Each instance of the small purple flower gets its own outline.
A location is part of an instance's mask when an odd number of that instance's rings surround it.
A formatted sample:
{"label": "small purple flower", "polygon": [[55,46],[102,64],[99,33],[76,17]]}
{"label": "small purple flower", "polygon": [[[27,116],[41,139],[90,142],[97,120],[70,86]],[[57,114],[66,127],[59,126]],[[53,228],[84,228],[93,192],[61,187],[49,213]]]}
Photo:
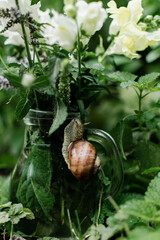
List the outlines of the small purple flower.
{"label": "small purple flower", "polygon": [[0,76],[0,90],[3,89],[7,89],[5,90],[12,89],[16,89],[12,86],[11,86],[8,80],[2,76]]}

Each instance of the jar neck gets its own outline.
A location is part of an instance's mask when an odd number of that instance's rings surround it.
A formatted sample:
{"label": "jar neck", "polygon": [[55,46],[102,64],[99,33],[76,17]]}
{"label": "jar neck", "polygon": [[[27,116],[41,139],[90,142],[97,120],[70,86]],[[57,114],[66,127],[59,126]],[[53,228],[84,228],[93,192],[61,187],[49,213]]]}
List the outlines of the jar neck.
{"label": "jar neck", "polygon": [[[30,109],[28,113],[24,119],[24,123],[28,126],[43,127],[43,126],[45,127],[46,126],[50,127],[53,121],[54,117],[54,116],[53,112],[49,111],[45,111],[39,110]],[[70,114],[69,112],[66,120],[72,120],[74,118],[80,118],[80,113],[78,112],[70,112]]]}

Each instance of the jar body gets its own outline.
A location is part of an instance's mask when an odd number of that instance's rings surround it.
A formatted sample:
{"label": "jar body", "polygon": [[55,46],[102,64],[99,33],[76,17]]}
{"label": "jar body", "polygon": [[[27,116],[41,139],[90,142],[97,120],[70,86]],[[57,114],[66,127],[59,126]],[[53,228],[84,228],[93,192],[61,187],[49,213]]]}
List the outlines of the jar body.
{"label": "jar body", "polygon": [[[76,219],[75,211],[77,211],[79,219],[82,220],[87,216],[88,217],[93,214],[98,205],[99,197],[99,187],[97,183],[97,176],[93,177],[91,181],[78,181],[72,174],[64,160],[62,154],[62,149],[64,132],[64,128],[77,114],[70,115],[63,125],[55,132],[50,136],[48,135],[49,129],[52,123],[53,117],[52,113],[33,110],[30,111],[24,120],[26,126],[23,150],[12,175],[10,193],[10,198],[12,202],[21,202],[26,207],[30,208],[36,216],[34,233],[36,230],[36,235],[43,236],[49,233],[57,234],[56,236],[62,235],[68,237],[70,233],[67,211],[68,208],[72,221]],[[90,226],[91,221],[88,220],[84,225],[84,229]],[[89,205],[85,203],[90,199]],[[33,224],[31,224],[31,232],[33,229]]]}
{"label": "jar body", "polygon": [[[30,110],[28,114],[24,120],[26,127],[23,150],[12,175],[11,184],[10,197],[12,202],[21,202],[26,207],[30,208],[35,215],[35,221],[28,225],[28,232],[25,232],[26,226],[26,222],[24,223],[25,227],[22,226],[22,231],[28,234],[34,232],[38,236],[48,236],[52,233],[56,237],[70,237],[69,217],[74,223],[77,223],[77,217],[82,224],[81,225],[82,232],[85,232],[89,226],[93,223],[93,220],[96,216],[102,190],[102,185],[98,178],[98,174],[96,174],[90,179],[86,181],[77,180],[72,174],[62,156],[62,148],[64,137],[64,127],[74,118],[79,116],[76,114],[70,114],[62,126],[50,136],[48,133],[53,120],[53,116],[52,112],[47,112],[35,110]],[[114,144],[110,138],[102,132],[97,130],[85,129],[84,133],[84,137],[93,143],[98,144],[98,148],[101,155],[100,158],[105,159],[102,164],[107,170],[106,172],[112,183],[108,190],[108,194],[114,194],[118,191],[122,181],[122,175],[121,162],[115,148]],[[112,155],[114,155],[113,160],[115,164],[112,163]]]}

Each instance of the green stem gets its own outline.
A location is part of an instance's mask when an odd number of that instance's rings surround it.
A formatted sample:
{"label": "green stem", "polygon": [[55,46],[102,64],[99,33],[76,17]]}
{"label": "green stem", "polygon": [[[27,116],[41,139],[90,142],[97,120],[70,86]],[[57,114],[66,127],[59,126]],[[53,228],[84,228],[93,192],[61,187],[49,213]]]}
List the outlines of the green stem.
{"label": "green stem", "polygon": [[61,221],[63,225],[64,223],[64,215],[65,217],[64,208],[64,198],[63,197],[62,186],[60,190],[61,198]]}
{"label": "green stem", "polygon": [[71,234],[72,240],[73,238],[72,225],[70,214],[69,209],[67,209],[67,212],[69,223]]}
{"label": "green stem", "polygon": [[100,197],[98,211],[98,213],[96,221],[96,222],[97,227],[99,223],[99,219],[101,211],[102,200],[103,192],[103,186],[101,192]]}
{"label": "green stem", "polygon": [[75,210],[76,220],[77,220],[78,228],[80,235],[82,235],[81,224],[79,219],[78,212],[79,211]]}
{"label": "green stem", "polygon": [[9,240],[12,240],[13,232],[13,223],[11,223],[11,225],[10,236]]}
{"label": "green stem", "polygon": [[14,72],[10,71],[10,70],[6,64],[5,63],[2,57],[1,56],[0,54],[0,59],[3,65],[6,69],[7,71],[13,75],[17,76]]}
{"label": "green stem", "polygon": [[[113,196],[110,196],[107,198],[112,205],[118,213],[119,210],[121,209],[119,207],[113,198],[111,197]],[[130,231],[128,225],[126,221],[123,221],[124,229],[127,236],[128,236],[128,235]]]}
{"label": "green stem", "polygon": [[79,91],[80,93],[81,85],[81,46],[80,37],[80,33],[78,30],[78,39],[77,40],[78,44],[77,49],[77,53],[78,67],[78,83]]}
{"label": "green stem", "polygon": [[139,127],[141,130],[142,126],[142,122],[141,120],[142,114],[142,102],[143,94],[142,96],[143,90],[144,89],[139,89],[139,97],[138,95],[139,99],[139,103],[138,106],[139,106],[138,111],[138,121]]}
{"label": "green stem", "polygon": [[35,100],[37,108],[38,109],[39,109],[39,105],[37,95],[35,90],[33,90],[34,96],[35,96]]}
{"label": "green stem", "polygon": [[43,67],[40,60],[39,55],[35,46],[34,45],[34,49],[38,62],[38,63],[42,71],[43,71]]}
{"label": "green stem", "polygon": [[[24,39],[26,51],[27,52],[27,56],[29,64],[29,68],[31,69],[32,67],[32,63],[29,47],[27,37],[25,27],[22,19],[21,17],[21,21],[19,22],[21,22],[21,26]],[[19,4],[18,0],[14,0],[16,1],[17,8],[20,10]]]}

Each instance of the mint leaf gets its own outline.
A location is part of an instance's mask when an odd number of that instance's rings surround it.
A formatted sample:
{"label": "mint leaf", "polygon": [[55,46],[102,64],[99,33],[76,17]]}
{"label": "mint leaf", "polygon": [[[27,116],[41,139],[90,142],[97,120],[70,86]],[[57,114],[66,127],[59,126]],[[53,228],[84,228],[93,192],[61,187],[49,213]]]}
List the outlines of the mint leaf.
{"label": "mint leaf", "polygon": [[28,112],[32,105],[32,102],[27,98],[26,98],[23,96],[20,100],[16,108],[16,116],[17,120],[20,120],[24,118]]}
{"label": "mint leaf", "polygon": [[160,214],[157,214],[157,209],[152,203],[144,201],[145,200],[137,200],[133,199],[133,200],[127,202],[123,205],[121,207],[122,210],[129,215],[139,218],[140,218],[143,220],[151,222],[150,221],[160,222]]}
{"label": "mint leaf", "polygon": [[126,82],[123,82],[119,85],[123,88],[134,86],[137,84],[135,81],[130,80]]}
{"label": "mint leaf", "polygon": [[146,193],[145,194],[145,200],[154,204],[158,206],[160,206],[160,174],[159,174],[152,180],[151,181],[149,185]]}
{"label": "mint leaf", "polygon": [[6,212],[0,212],[0,224],[3,224],[9,221],[10,221],[9,214]]}
{"label": "mint leaf", "polygon": [[160,149],[158,145],[154,143],[149,141],[147,143],[146,141],[144,142],[139,143],[135,150],[135,155],[137,162],[138,160],[139,166],[141,171],[145,171],[147,169],[155,167],[160,167],[160,163],[159,159],[160,153]]}
{"label": "mint leaf", "polygon": [[116,72],[110,73],[107,74],[108,77],[114,80],[121,82],[127,82],[129,81],[134,82],[137,77],[138,76],[128,72],[123,72],[117,71]]}
{"label": "mint leaf", "polygon": [[152,72],[154,73],[147,74],[143,76],[142,76],[138,79],[138,83],[142,86],[148,85],[150,83],[156,80],[160,75],[160,73]]}
{"label": "mint leaf", "polygon": [[127,239],[132,240],[143,240],[141,239],[150,240],[159,240],[160,235],[160,231],[159,229],[155,230],[153,228],[149,228],[148,226],[148,228],[143,226],[141,228],[140,226],[138,227],[133,230],[129,232],[129,238]]}
{"label": "mint leaf", "polygon": [[63,101],[59,99],[58,101],[57,99],[57,104],[55,116],[53,120],[53,122],[51,126],[49,131],[49,135],[50,135],[59,128],[61,124],[64,124],[62,123],[66,120],[67,116],[67,108],[63,102]]}
{"label": "mint leaf", "polygon": [[52,165],[52,158],[50,152],[50,151],[47,147],[45,148],[37,145],[33,146],[33,147],[26,160],[25,163],[22,176],[21,175],[20,181],[18,186],[17,195],[18,200],[25,206],[36,212],[41,212],[43,211],[45,215],[49,218],[50,218],[50,211],[52,210],[54,203],[54,197],[50,190],[51,186],[52,170],[53,163]]}

